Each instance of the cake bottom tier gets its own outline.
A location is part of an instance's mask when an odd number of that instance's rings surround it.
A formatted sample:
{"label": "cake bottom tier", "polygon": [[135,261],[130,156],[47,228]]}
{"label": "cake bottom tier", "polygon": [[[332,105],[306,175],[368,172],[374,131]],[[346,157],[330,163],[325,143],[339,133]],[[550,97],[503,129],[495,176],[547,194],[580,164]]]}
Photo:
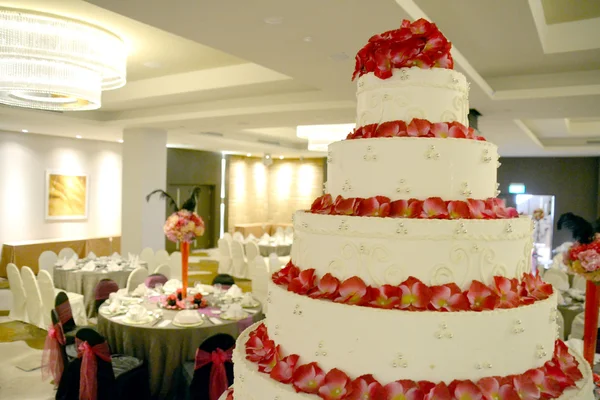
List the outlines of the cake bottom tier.
{"label": "cake bottom tier", "polygon": [[[292,385],[281,383],[273,379],[267,374],[258,371],[258,365],[246,359],[246,344],[251,334],[261,323],[257,323],[246,330],[239,336],[233,355],[235,383],[233,397],[227,397],[227,393],[223,394],[222,400],[230,399],[239,400],[316,400],[320,398],[317,394],[297,393]],[[579,364],[579,369],[584,377],[576,382],[576,387],[567,388],[557,400],[594,400],[593,391],[594,387],[591,369],[579,354],[570,349],[569,351],[575,358]]]}

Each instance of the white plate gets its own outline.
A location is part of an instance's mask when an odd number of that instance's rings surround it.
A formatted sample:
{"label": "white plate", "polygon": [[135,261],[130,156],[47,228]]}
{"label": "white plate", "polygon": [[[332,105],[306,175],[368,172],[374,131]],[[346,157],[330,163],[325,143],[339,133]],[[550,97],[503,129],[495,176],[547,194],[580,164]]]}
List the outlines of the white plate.
{"label": "white plate", "polygon": [[242,305],[243,308],[255,308],[259,306],[261,304],[258,302],[254,303],[250,304],[252,305]]}
{"label": "white plate", "polygon": [[224,320],[235,321],[239,321],[248,317],[249,317],[249,314],[244,312],[245,316],[238,318],[230,318],[225,315],[225,313],[223,313],[219,318],[223,319]]}
{"label": "white plate", "polygon": [[187,324],[179,323],[174,320],[170,323],[173,325],[177,327],[185,328],[196,327],[201,326],[204,322],[205,321],[201,320],[199,322],[191,324]]}
{"label": "white plate", "polygon": [[125,313],[128,311],[128,307],[124,306],[120,306],[116,312],[111,312],[108,307],[101,307],[99,311],[102,315],[110,317],[120,315]]}
{"label": "white plate", "polygon": [[122,320],[124,323],[132,325],[144,325],[154,321],[154,317],[150,315],[146,315],[145,318],[142,319],[138,321],[134,321],[130,319],[126,314],[125,316]]}

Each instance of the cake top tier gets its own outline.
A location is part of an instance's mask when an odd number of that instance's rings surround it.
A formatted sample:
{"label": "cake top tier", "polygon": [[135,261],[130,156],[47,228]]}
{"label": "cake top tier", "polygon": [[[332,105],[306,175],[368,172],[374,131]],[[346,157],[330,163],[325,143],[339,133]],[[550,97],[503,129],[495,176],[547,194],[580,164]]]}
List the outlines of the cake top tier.
{"label": "cake top tier", "polygon": [[357,54],[355,58],[356,64],[352,80],[372,71],[379,79],[386,79],[392,76],[394,68],[417,67],[425,69],[434,68],[440,68],[453,69],[453,61],[450,51],[452,45],[439,30],[436,25],[422,18],[412,23],[407,20],[403,20],[400,29],[392,30],[371,37],[368,42]]}

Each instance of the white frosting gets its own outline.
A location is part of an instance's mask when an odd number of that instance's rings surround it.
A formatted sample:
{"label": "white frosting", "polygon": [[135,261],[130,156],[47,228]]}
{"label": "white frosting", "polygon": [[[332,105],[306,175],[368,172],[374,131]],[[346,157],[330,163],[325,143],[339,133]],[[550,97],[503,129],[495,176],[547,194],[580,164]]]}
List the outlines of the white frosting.
{"label": "white frosting", "polygon": [[[292,385],[278,382],[270,378],[268,374],[258,372],[257,365],[245,359],[245,346],[250,332],[257,328],[257,324],[247,329],[238,339],[233,355],[235,367],[234,400],[318,400],[319,396],[302,393],[296,393]],[[580,369],[584,378],[577,382],[577,387],[568,389],[557,400],[593,400],[593,383],[591,371],[588,364],[583,360],[581,356],[572,350],[570,350],[580,364]],[[509,349],[506,358],[520,351],[517,349]],[[398,374],[396,379],[402,379],[403,368],[397,368]],[[337,367],[345,371],[345,366],[339,364]],[[286,355],[291,352],[284,349]],[[304,364],[305,360],[301,358],[300,362]],[[278,336],[272,338],[277,342]],[[390,382],[382,382],[386,384]]]}
{"label": "white frosting", "polygon": [[439,220],[336,216],[315,214],[299,211],[294,215],[294,243],[292,249],[292,261],[301,269],[314,268],[320,277],[330,272],[340,280],[359,275],[368,285],[398,284],[412,275],[428,285],[435,285],[454,282],[466,290],[474,279],[489,284],[493,283],[493,276],[500,276],[521,278],[523,273],[531,271],[532,223],[528,217],[499,220]]}
{"label": "white frosting", "polygon": [[413,68],[393,69],[393,75],[390,79],[381,80],[372,73],[365,74],[358,79],[357,102],[357,127],[375,123],[378,124],[386,121],[401,120],[408,122],[414,118],[426,119],[432,122],[448,122],[457,121],[468,127],[468,114],[469,110],[468,93],[468,86],[465,76],[454,70],[438,68],[425,69]]}
{"label": "white frosting", "polygon": [[491,143],[467,139],[443,138],[419,138],[397,137],[347,140],[333,143],[329,147],[327,192],[333,196],[358,197],[387,196],[393,200],[415,198],[441,197],[445,200],[463,200],[467,198],[484,199],[496,196],[498,159],[497,146]]}

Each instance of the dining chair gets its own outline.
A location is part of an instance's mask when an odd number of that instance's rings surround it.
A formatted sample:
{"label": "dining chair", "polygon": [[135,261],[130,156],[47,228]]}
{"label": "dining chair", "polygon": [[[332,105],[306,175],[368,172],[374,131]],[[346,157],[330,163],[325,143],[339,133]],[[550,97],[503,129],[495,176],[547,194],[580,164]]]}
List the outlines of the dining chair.
{"label": "dining chair", "polygon": [[148,275],[148,269],[141,267],[137,267],[132,271],[127,280],[126,289],[126,293],[129,294],[133,292],[140,284],[143,284]]}
{"label": "dining chair", "polygon": [[269,256],[269,272],[273,273],[280,270],[282,266],[282,264],[279,257],[278,257],[276,253],[271,253]]}
{"label": "dining chair", "polygon": [[218,284],[222,285],[223,289],[227,289],[235,284],[235,280],[234,279],[231,275],[225,274],[218,274],[213,278],[212,285],[216,285]]}
{"label": "dining chair", "polygon": [[228,241],[229,242],[231,242],[233,240],[233,236],[228,232],[224,232],[222,238]]}
{"label": "dining chair", "polygon": [[169,264],[171,272],[171,278],[182,280],[182,256],[181,252],[177,251],[176,251],[172,253],[171,254],[170,259],[168,264]]}
{"label": "dining chair", "polygon": [[[180,395],[181,398],[192,400],[210,400],[217,399],[233,384],[234,380],[232,357],[232,353],[235,346],[235,339],[230,335],[224,333],[220,333],[212,336],[202,342],[196,352],[195,360],[184,363],[182,369],[185,385],[185,392]],[[218,374],[214,373],[215,369],[220,369],[224,370],[225,374]],[[211,379],[215,376],[219,376],[223,380]]]}
{"label": "dining chair", "polygon": [[569,337],[568,339],[583,339],[584,329],[585,314],[586,313],[582,312],[578,314],[577,314],[573,320]]}
{"label": "dining chair", "polygon": [[13,299],[11,308],[8,316],[10,319],[24,322],[28,322],[26,307],[26,294],[22,278],[18,268],[12,263],[7,263],[7,273],[9,284]]}
{"label": "dining chair", "polygon": [[218,240],[219,260],[218,273],[223,274],[227,274],[232,273],[232,258],[230,244],[232,241],[222,238]]}
{"label": "dining chair", "polygon": [[[55,399],[60,400],[80,400],[80,393],[84,393],[87,399],[91,393],[98,400],[150,399],[150,393],[147,367],[143,362],[135,357],[111,354],[110,348],[104,337],[94,330],[87,328],[82,328],[76,333],[77,345],[77,358],[67,365],[57,390]],[[87,370],[82,370],[84,366],[93,367]],[[82,363],[85,357],[86,363]]]}
{"label": "dining chair", "polygon": [[232,236],[232,240],[237,240],[243,243],[244,241],[244,237],[242,233],[238,231],[235,231]]}
{"label": "dining chair", "polygon": [[69,248],[62,248],[58,254],[58,259],[65,259],[67,260],[71,258],[76,255],[75,251],[73,249]]}
{"label": "dining chair", "polygon": [[579,274],[575,274],[573,278],[572,285],[570,286],[574,289],[577,289],[583,291],[581,292],[586,292],[587,284],[587,280]]}
{"label": "dining chair", "polygon": [[154,289],[158,283],[159,284],[164,285],[168,280],[168,278],[164,275],[159,273],[155,273],[150,275],[146,278],[144,284],[145,282],[146,287]]}
{"label": "dining chair", "polygon": [[66,293],[72,309],[74,321],[78,325],[87,325],[88,323],[84,296],[81,294],[73,292],[68,292],[64,290],[56,288],[52,277],[48,271],[42,270],[38,272],[37,280],[42,300],[43,316],[45,325],[46,327],[50,323],[49,318],[50,310],[54,309],[56,295],[60,292]]}
{"label": "dining chair", "polygon": [[248,269],[247,262],[245,258],[243,245],[241,241],[234,239],[231,244],[232,266],[232,275],[237,278],[245,279],[248,275]]}
{"label": "dining chair", "polygon": [[264,258],[258,254],[250,265],[252,266],[250,270],[251,272],[250,278],[252,282],[252,295],[263,304],[263,312],[266,312],[267,303],[266,301],[268,294],[268,283],[270,280],[269,270]]}
{"label": "dining chair", "polygon": [[40,254],[38,261],[38,271],[44,270],[48,271],[52,276],[54,267],[58,260],[58,257],[56,253],[52,251],[45,251]]}
{"label": "dining chair", "polygon": [[28,266],[23,266],[21,269],[21,276],[25,290],[27,300],[26,301],[26,307],[28,318],[28,322],[32,325],[34,325],[42,329],[47,329],[47,325],[44,323],[44,319],[42,313],[43,308],[41,294],[33,271]]}
{"label": "dining chair", "polygon": [[145,247],[141,252],[139,256],[139,260],[146,262],[148,266],[148,271],[150,274],[154,272],[154,270],[156,267],[154,253],[153,249],[149,247]]}
{"label": "dining chair", "polygon": [[86,258],[89,260],[93,260],[97,259],[97,255],[92,251],[90,251],[87,256]]}
{"label": "dining chair", "polygon": [[[55,310],[52,310],[50,314],[51,324],[49,327],[42,355],[42,363],[41,367],[42,373],[42,381],[52,377],[55,388],[57,388],[59,384],[63,374],[65,366],[71,361],[76,358],[75,344],[67,345],[65,337],[59,320]],[[69,348],[70,356],[67,353],[67,347]]]}
{"label": "dining chair", "polygon": [[73,344],[76,332],[81,326],[77,325],[73,316],[73,311],[68,297],[65,292],[62,291],[56,294],[55,301],[55,306],[54,308],[59,318],[66,340],[68,344]]}
{"label": "dining chair", "polygon": [[171,278],[171,269],[169,265],[167,264],[161,264],[155,269],[154,273],[163,275],[169,279]]}
{"label": "dining chair", "polygon": [[119,289],[118,284],[114,280],[110,279],[103,279],[99,281],[94,290],[95,303],[94,306],[96,313],[102,304],[109,298],[111,293],[117,292]]}
{"label": "dining chair", "polygon": [[556,290],[564,291],[569,289],[569,285],[568,276],[565,272],[555,269],[548,269],[544,274],[543,280],[547,283],[551,284]]}
{"label": "dining chair", "polygon": [[253,262],[256,257],[256,256],[260,255],[260,251],[258,246],[256,242],[252,241],[248,241],[245,245],[245,252],[249,265],[252,260]]}
{"label": "dining chair", "polygon": [[159,250],[157,250],[154,255],[154,262],[156,266],[158,266],[164,264],[169,264],[170,257],[167,251],[163,249]]}
{"label": "dining chair", "polygon": [[559,339],[561,340],[565,340],[565,332],[564,319],[563,315],[559,312],[556,313],[557,318],[556,323],[557,323]]}

